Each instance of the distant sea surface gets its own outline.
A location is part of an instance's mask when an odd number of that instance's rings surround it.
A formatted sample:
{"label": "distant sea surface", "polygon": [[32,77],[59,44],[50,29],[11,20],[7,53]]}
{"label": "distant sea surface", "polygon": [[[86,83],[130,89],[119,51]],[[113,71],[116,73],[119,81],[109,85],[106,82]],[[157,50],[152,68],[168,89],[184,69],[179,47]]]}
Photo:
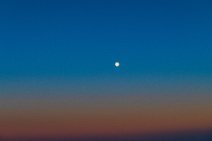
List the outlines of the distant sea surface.
{"label": "distant sea surface", "polygon": [[181,133],[176,134],[167,134],[149,135],[142,136],[140,135],[129,136],[111,137],[98,137],[80,138],[73,138],[67,137],[61,138],[34,138],[28,139],[30,138],[20,139],[12,139],[0,138],[0,141],[212,141],[212,130],[205,132]]}

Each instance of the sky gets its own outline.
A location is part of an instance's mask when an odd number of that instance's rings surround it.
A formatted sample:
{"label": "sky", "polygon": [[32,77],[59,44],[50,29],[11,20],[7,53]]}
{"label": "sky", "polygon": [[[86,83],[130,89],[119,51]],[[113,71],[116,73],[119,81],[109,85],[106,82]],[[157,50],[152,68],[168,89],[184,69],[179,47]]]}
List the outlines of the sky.
{"label": "sky", "polygon": [[[144,1],[132,0],[59,0],[38,0],[34,1],[22,0],[0,1],[0,124],[0,136],[9,137],[74,136],[89,136],[102,135],[106,136],[140,134],[184,131],[203,130],[212,128],[212,35],[212,3],[208,0],[181,0],[177,1],[163,0],[159,1],[153,0]],[[120,61],[120,67],[116,68],[113,63]]]}

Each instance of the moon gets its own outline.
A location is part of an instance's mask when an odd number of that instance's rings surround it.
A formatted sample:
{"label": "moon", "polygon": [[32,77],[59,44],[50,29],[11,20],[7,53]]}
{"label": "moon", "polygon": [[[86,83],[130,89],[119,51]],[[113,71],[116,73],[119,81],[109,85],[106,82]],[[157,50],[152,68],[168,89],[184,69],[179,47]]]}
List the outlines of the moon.
{"label": "moon", "polygon": [[120,67],[120,63],[119,62],[115,62],[115,67],[118,67],[116,68]]}

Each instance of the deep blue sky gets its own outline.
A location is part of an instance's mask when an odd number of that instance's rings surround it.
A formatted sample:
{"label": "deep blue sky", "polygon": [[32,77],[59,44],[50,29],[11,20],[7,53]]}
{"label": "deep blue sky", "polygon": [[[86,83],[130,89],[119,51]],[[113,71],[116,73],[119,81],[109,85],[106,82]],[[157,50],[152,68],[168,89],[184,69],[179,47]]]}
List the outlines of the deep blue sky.
{"label": "deep blue sky", "polygon": [[[212,0],[65,0],[0,0],[0,124],[0,136],[15,137],[28,136],[32,137],[47,136],[53,137],[60,136],[113,135],[130,135],[163,132],[211,129],[212,125],[212,45]],[[121,67],[117,69],[114,65],[114,61],[120,61]],[[207,139],[209,135],[204,135]]]}
{"label": "deep blue sky", "polygon": [[[36,0],[38,1],[19,0],[15,1],[11,0],[7,1],[0,1],[0,80],[12,79],[38,78],[66,78],[71,79],[85,77],[114,77],[114,75],[122,75],[122,77],[135,77],[139,78],[147,75],[160,76],[164,77],[169,76],[178,76],[178,75],[191,77],[196,76],[202,76],[211,77],[212,71],[212,3],[206,0],[182,0],[176,1],[164,0],[160,1],[116,0],[93,0],[89,1],[83,0],[58,1]],[[122,66],[118,70],[114,68],[114,61],[120,60]]]}

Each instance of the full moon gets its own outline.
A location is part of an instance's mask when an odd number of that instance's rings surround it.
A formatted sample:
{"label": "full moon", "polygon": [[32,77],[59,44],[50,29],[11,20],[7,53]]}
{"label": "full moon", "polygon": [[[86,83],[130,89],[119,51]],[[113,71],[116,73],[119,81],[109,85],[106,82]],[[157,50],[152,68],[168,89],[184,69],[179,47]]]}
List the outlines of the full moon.
{"label": "full moon", "polygon": [[119,62],[115,62],[115,67],[119,67],[120,65],[120,63]]}

